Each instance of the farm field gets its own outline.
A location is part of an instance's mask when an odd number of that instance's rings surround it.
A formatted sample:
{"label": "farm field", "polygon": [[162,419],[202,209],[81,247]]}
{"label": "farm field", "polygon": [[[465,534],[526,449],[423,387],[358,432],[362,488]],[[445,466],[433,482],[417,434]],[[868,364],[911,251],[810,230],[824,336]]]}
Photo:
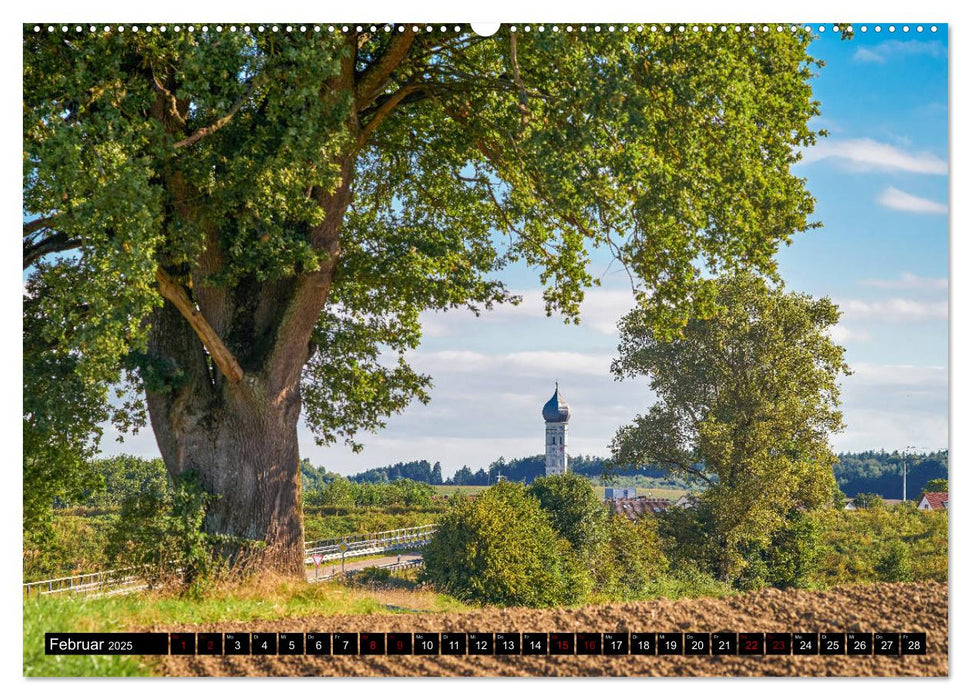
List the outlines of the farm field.
{"label": "farm field", "polygon": [[475,495],[485,490],[488,486],[442,485],[435,485],[433,488],[438,496],[451,496],[456,494],[469,495]]}
{"label": "farm field", "polygon": [[[689,491],[684,489],[635,485],[638,495],[671,500],[676,500]],[[451,496],[457,493],[465,495],[477,495],[489,487],[483,486],[468,486],[438,485],[433,487],[437,495]],[[594,488],[602,498],[605,487],[594,482]],[[618,480],[616,487],[625,487],[623,480]]]}
{"label": "farm field", "polygon": [[520,631],[706,631],[722,629],[764,631],[867,631],[893,629],[927,633],[929,653],[925,656],[647,656],[474,656],[232,657],[165,657],[151,672],[167,676],[213,676],[236,675],[275,676],[777,676],[946,676],[948,672],[948,587],[942,583],[856,585],[824,591],[764,590],[736,596],[583,606],[572,609],[489,608],[445,613],[429,610],[413,614],[339,614],[317,613],[297,617],[185,625],[169,624],[163,629],[191,631]]}

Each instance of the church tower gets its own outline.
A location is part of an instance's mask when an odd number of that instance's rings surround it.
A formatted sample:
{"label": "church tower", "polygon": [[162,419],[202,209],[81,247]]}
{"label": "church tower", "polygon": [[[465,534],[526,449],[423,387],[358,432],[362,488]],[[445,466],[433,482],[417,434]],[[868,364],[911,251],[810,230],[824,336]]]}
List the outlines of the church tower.
{"label": "church tower", "polygon": [[560,395],[557,383],[555,392],[551,399],[543,406],[542,413],[546,427],[546,448],[545,471],[546,475],[561,474],[566,472],[568,467],[567,438],[567,426],[570,416],[570,408]]}

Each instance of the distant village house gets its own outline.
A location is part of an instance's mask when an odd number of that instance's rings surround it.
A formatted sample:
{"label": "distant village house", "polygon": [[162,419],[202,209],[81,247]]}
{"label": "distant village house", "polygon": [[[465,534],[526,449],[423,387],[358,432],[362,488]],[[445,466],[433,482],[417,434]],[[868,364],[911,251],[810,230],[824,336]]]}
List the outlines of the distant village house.
{"label": "distant village house", "polygon": [[925,492],[918,503],[918,509],[923,510],[948,510],[948,492]]}

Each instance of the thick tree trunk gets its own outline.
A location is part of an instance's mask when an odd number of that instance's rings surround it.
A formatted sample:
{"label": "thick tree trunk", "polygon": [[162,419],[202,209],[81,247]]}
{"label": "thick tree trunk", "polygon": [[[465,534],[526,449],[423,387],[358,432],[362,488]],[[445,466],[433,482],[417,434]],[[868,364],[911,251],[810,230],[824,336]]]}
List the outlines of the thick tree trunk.
{"label": "thick tree trunk", "polygon": [[[340,232],[350,200],[356,154],[367,139],[360,132],[359,113],[371,105],[409,49],[414,37],[409,33],[393,38],[385,54],[360,77],[356,67],[357,35],[348,35],[340,73],[321,87],[319,98],[336,109],[351,95],[354,103],[345,123],[351,146],[333,157],[340,177],[329,187],[314,187],[310,193],[324,215],[322,221],[307,232],[307,240],[320,256],[320,266],[292,277],[260,281],[255,273],[226,287],[212,282],[224,265],[223,233],[208,226],[203,196],[188,190],[178,168],[166,177],[175,213],[208,230],[205,250],[189,267],[187,280],[161,266],[157,277],[165,303],[152,316],[145,378],[149,414],[163,459],[173,477],[195,469],[204,487],[217,498],[207,513],[206,529],[213,533],[266,542],[261,564],[276,570],[302,576],[304,551],[297,430],[302,373],[313,351],[312,334],[330,294],[341,252]],[[373,131],[396,102],[370,118],[368,135]],[[166,122],[165,102],[159,100],[157,118]],[[182,126],[165,124],[175,134]]]}
{"label": "thick tree trunk", "polygon": [[[339,230],[350,199],[350,185],[353,175],[353,154],[341,159],[341,182],[333,191],[317,193],[318,204],[326,214],[322,224],[310,232],[311,243],[325,255],[318,269],[296,277],[263,282],[245,280],[231,288],[209,286],[207,277],[222,265],[218,238],[212,237],[193,274],[193,302],[199,304],[195,326],[208,326],[202,334],[169,297],[151,317],[146,390],[151,423],[165,464],[173,477],[195,469],[205,489],[217,498],[207,512],[206,528],[210,533],[266,542],[261,555],[248,563],[302,577],[304,553],[297,428],[300,412],[300,379],[312,351],[310,339],[332,286],[340,253]],[[202,341],[211,334],[220,338],[240,372],[224,372]]]}
{"label": "thick tree trunk", "polygon": [[[210,368],[201,344],[172,305],[167,304],[155,315],[150,344],[151,356],[176,378],[163,387],[150,386],[147,396],[152,426],[166,466],[173,477],[195,469],[205,490],[217,497],[207,512],[205,527],[208,532],[264,542],[266,546],[250,563],[299,576],[303,571],[303,534],[297,433],[300,405],[298,384],[285,393],[272,395],[260,374],[248,374],[241,383],[230,382]],[[243,549],[229,546],[226,552],[237,553]]]}

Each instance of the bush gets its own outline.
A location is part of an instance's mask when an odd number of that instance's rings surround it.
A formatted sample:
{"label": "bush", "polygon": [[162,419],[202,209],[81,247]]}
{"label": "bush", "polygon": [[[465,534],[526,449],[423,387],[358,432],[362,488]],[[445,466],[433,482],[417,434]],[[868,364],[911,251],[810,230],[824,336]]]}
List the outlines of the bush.
{"label": "bush", "polygon": [[308,505],[316,507],[387,507],[391,506],[430,507],[433,501],[434,488],[427,484],[406,479],[401,479],[385,483],[355,483],[339,475],[323,486],[307,493],[305,501]]}
{"label": "bush", "polygon": [[134,574],[154,586],[178,583],[188,591],[199,592],[228,570],[226,565],[232,562],[238,564],[253,550],[261,548],[261,543],[220,535],[204,533],[203,526],[207,508],[215,498],[204,490],[196,472],[188,471],[178,477],[171,488],[149,488],[146,492],[126,498],[122,505],[120,517],[109,535],[106,553],[112,568],[130,568]]}
{"label": "bush", "polygon": [[808,586],[821,552],[821,527],[819,522],[797,510],[790,514],[785,525],[772,534],[768,545],[753,549],[746,557],[746,565],[741,575],[735,582],[736,586],[743,589],[754,589],[769,586],[784,588]]}
{"label": "bush", "polygon": [[605,537],[590,560],[590,564],[595,592],[607,599],[618,600],[634,599],[648,595],[652,587],[667,571],[669,562],[661,550],[655,522],[652,518],[645,518],[635,523],[625,517],[614,515],[607,519],[604,529]]}
{"label": "bush", "polygon": [[578,555],[584,557],[591,555],[603,542],[607,534],[608,512],[604,503],[593,487],[589,479],[574,473],[565,473],[536,479],[528,492],[537,498],[542,508],[548,513],[554,527],[561,536],[567,540]]}
{"label": "bush", "polygon": [[919,511],[912,501],[889,508],[849,511],[838,510],[816,511],[810,515],[821,527],[821,550],[819,559],[810,578],[812,584],[825,586],[886,580],[948,581],[948,513]]}
{"label": "bush", "polygon": [[116,515],[81,516],[73,515],[56,515],[48,521],[23,532],[23,575],[25,581],[41,580],[97,571],[106,568],[104,550],[108,533],[117,519]]}
{"label": "bush", "polygon": [[867,510],[879,508],[883,508],[883,498],[878,494],[861,492],[854,496],[852,503],[855,508]]}
{"label": "bush", "polygon": [[439,588],[465,601],[508,606],[546,607],[581,602],[590,590],[590,583],[569,543],[558,535],[547,513],[522,484],[505,482],[491,487],[474,500],[453,499],[433,538],[424,552],[426,579]]}
{"label": "bush", "polygon": [[875,568],[876,572],[882,582],[905,582],[912,580],[912,568],[909,551],[906,545],[900,540],[894,540],[889,543]]}

